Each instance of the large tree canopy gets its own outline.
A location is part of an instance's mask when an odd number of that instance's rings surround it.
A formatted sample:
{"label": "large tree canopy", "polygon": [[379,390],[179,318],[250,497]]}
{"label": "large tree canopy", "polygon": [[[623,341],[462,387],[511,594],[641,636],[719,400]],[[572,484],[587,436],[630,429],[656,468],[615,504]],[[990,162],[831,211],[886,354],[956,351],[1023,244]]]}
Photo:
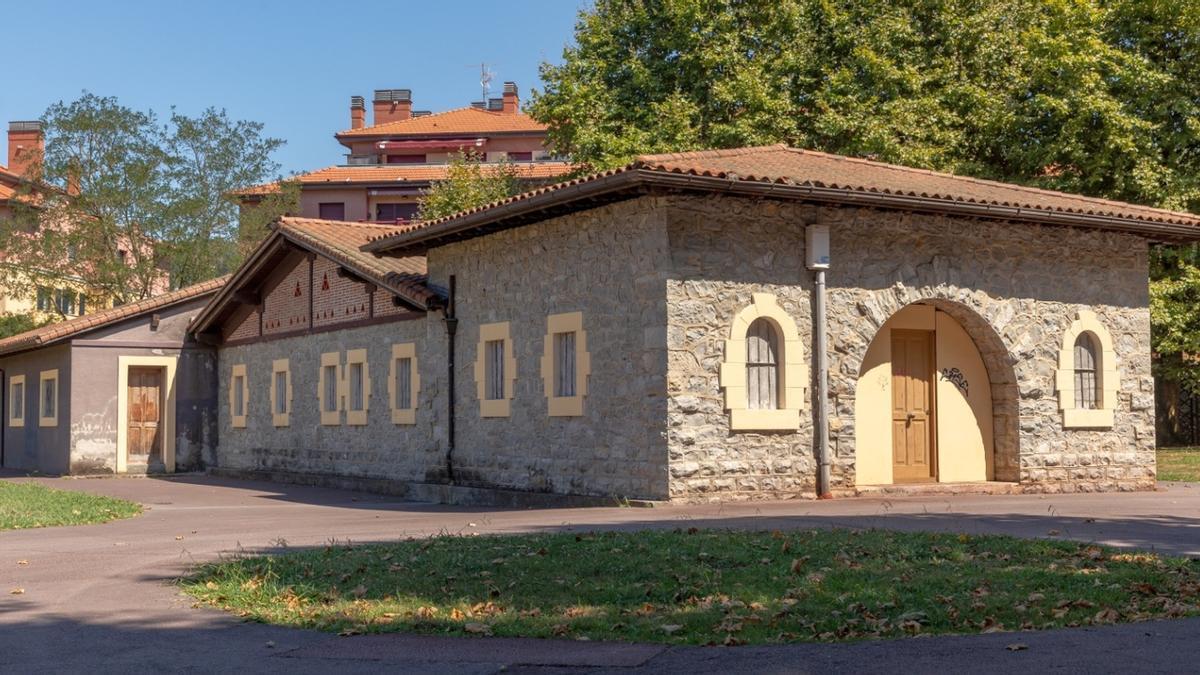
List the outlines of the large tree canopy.
{"label": "large tree canopy", "polygon": [[[551,146],[593,169],[622,164],[636,154],[776,143],[1176,209],[1200,211],[1200,0],[596,0],[594,8],[582,12],[561,64],[542,64],[543,91],[534,91],[530,114],[548,125]],[[1162,356],[1159,370],[1200,390],[1200,315],[1200,257],[1195,249],[1159,248],[1152,259],[1154,347]]]}
{"label": "large tree canopy", "polygon": [[149,296],[167,284],[178,287],[201,281],[231,270],[238,262],[238,208],[231,191],[266,180],[279,168],[269,157],[284,142],[262,136],[262,124],[231,120],[224,111],[209,108],[195,118],[172,112],[167,124],[161,126],[154,114],[124,107],[114,98],[85,93],[78,101],[51,105],[43,117],[45,152],[28,170],[26,192],[9,223],[0,223],[0,248],[6,256],[0,280],[15,292],[31,296],[38,287],[81,289],[120,304]]}

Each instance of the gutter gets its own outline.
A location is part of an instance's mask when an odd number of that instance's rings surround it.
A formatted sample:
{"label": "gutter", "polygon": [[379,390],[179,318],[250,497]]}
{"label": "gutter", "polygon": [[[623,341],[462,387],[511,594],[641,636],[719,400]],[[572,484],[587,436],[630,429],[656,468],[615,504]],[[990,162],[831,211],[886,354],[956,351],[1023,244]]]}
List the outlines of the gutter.
{"label": "gutter", "polygon": [[447,336],[447,360],[448,376],[447,399],[448,409],[446,466],[448,483],[455,484],[453,457],[456,443],[455,420],[456,416],[455,357],[455,349],[458,321],[455,310],[456,294],[456,275],[450,275],[448,282],[448,296],[447,303],[443,311],[443,315]]}

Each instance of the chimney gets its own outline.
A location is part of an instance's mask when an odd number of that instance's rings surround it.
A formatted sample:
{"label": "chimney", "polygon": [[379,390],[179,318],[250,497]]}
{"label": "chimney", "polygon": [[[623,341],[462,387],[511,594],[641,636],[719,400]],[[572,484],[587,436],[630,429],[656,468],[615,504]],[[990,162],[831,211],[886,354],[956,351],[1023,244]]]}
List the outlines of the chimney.
{"label": "chimney", "polygon": [[519,98],[516,84],[513,82],[505,82],[503,86],[502,103],[502,112],[505,114],[515,114],[519,112]]}
{"label": "chimney", "polygon": [[8,140],[8,163],[7,167],[10,171],[19,175],[24,175],[31,166],[40,164],[44,150],[44,140],[41,121],[13,121],[9,123]]}
{"label": "chimney", "polygon": [[386,90],[375,90],[373,104],[373,124],[376,125],[410,119],[412,107],[411,90],[405,89],[388,89]]}
{"label": "chimney", "polygon": [[351,96],[350,109],[351,129],[362,129],[365,125],[365,99],[361,96]]}

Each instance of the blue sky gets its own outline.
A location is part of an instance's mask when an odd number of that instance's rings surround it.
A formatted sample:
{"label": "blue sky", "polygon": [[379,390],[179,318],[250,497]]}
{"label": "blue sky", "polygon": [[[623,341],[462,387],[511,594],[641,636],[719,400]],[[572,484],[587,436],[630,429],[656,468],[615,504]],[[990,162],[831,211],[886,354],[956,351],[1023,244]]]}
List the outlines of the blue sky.
{"label": "blue sky", "polygon": [[264,122],[268,134],[288,141],[276,156],[285,174],[339,163],[343,150],[331,135],[349,126],[348,97],[384,88],[412,88],[415,109],[445,110],[480,98],[478,63],[486,62],[494,73],[493,96],[498,96],[502,81],[516,81],[525,101],[543,60],[559,62],[564,45],[570,41],[581,0],[531,0],[261,1],[145,2],[128,0],[31,2],[0,0],[0,48],[10,60],[0,90],[0,121],[38,119],[51,102],[76,99],[82,90],[116,97],[125,105],[166,115],[172,105],[191,115],[209,106],[224,108],[235,118]]}

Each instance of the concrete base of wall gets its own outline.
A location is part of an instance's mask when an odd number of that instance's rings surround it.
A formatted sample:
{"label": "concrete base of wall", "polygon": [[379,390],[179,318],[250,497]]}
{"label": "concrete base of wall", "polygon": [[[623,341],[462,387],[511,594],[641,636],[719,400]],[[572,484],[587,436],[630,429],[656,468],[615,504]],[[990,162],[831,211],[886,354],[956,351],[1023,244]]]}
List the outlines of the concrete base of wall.
{"label": "concrete base of wall", "polygon": [[351,490],[396,496],[408,501],[468,506],[489,506],[515,508],[594,507],[628,506],[633,507],[651,507],[660,502],[612,497],[531,492],[516,490],[401,481],[399,480],[329,474],[213,467],[207,471],[213,476]]}

